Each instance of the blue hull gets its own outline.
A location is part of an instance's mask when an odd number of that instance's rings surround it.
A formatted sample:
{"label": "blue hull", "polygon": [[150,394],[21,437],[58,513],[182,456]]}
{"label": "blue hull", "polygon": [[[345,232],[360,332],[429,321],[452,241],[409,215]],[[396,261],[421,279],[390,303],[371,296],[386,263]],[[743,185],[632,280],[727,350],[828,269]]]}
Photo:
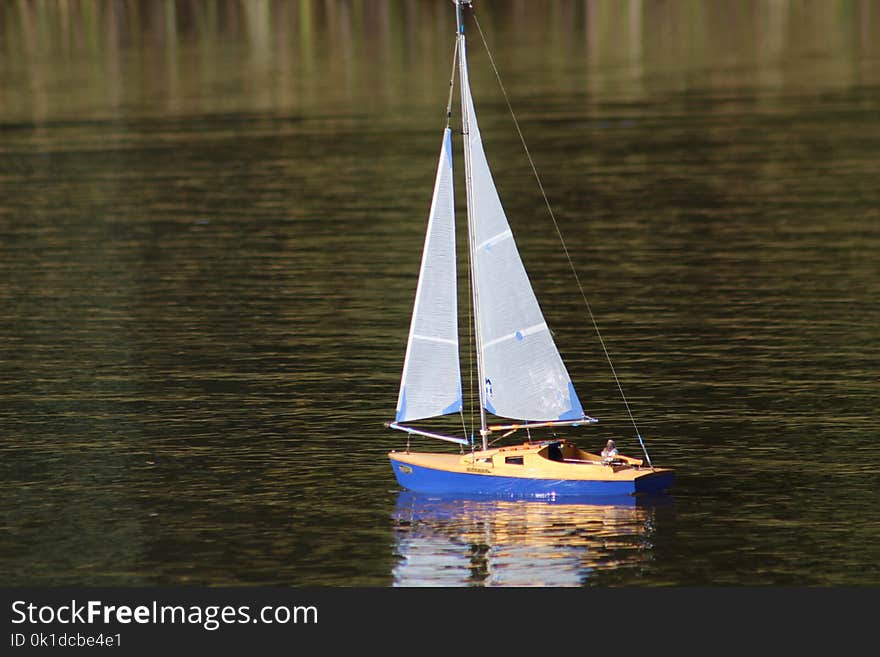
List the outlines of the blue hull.
{"label": "blue hull", "polygon": [[484,495],[508,497],[523,497],[541,499],[550,499],[558,497],[607,497],[659,493],[671,487],[674,481],[674,473],[667,471],[643,476],[631,481],[565,480],[498,476],[452,472],[397,462],[392,459],[392,466],[398,482],[401,486],[415,492],[443,495],[447,494]]}

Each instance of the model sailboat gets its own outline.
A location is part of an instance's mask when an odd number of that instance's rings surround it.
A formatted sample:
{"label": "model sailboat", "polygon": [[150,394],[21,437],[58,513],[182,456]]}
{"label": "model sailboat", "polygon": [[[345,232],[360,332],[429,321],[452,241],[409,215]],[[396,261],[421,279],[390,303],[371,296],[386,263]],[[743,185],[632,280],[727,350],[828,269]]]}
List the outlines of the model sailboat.
{"label": "model sailboat", "polygon": [[[458,64],[467,204],[470,284],[480,408],[481,450],[469,439],[416,428],[413,421],[462,412],[463,402],[459,357],[456,240],[453,186],[452,132],[448,124],[443,135],[399,393],[395,420],[387,426],[407,433],[467,445],[471,450],[459,454],[421,452],[395,451],[388,454],[399,484],[410,490],[429,493],[492,494],[534,497],[623,495],[664,490],[673,484],[673,471],[625,455],[608,458],[582,450],[567,439],[529,440],[523,444],[490,448],[489,437],[498,432],[504,437],[521,430],[530,433],[534,429],[584,426],[598,421],[586,415],[543,315],[518,252],[485,155],[470,91],[462,10],[471,3],[456,0]],[[488,424],[487,413],[513,422]]]}

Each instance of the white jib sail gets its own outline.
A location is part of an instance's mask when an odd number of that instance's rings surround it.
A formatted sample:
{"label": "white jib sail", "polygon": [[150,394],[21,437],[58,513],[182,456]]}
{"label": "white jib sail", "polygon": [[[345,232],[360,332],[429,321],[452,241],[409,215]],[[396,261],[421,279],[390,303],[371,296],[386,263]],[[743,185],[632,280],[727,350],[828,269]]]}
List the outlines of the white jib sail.
{"label": "white jib sail", "polygon": [[462,400],[458,336],[457,297],[451,129],[447,128],[444,133],[435,182],[413,311],[397,406],[396,421],[401,422],[437,416],[460,411],[462,407]]}
{"label": "white jib sail", "polygon": [[468,122],[472,197],[471,201],[474,238],[473,255],[477,296],[485,407],[490,413],[509,418],[540,421],[581,419],[584,412],[539,306],[516,246],[486,159],[467,79],[462,86],[468,100]]}

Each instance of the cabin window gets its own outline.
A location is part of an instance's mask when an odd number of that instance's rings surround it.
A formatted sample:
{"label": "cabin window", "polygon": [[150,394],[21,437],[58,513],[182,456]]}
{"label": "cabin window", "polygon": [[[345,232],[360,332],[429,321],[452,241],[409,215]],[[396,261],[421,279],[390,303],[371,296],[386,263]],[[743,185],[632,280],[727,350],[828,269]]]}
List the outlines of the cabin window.
{"label": "cabin window", "polygon": [[509,456],[505,458],[505,464],[524,465],[524,456]]}

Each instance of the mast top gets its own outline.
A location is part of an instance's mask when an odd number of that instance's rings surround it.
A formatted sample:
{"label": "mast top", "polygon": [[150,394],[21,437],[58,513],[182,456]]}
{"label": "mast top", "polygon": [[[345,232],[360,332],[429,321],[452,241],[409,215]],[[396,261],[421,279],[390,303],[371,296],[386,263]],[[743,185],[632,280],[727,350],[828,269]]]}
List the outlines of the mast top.
{"label": "mast top", "polygon": [[464,24],[462,12],[462,6],[472,6],[472,0],[452,0],[456,6],[456,14],[458,26],[458,30],[457,30],[460,35],[464,35]]}

